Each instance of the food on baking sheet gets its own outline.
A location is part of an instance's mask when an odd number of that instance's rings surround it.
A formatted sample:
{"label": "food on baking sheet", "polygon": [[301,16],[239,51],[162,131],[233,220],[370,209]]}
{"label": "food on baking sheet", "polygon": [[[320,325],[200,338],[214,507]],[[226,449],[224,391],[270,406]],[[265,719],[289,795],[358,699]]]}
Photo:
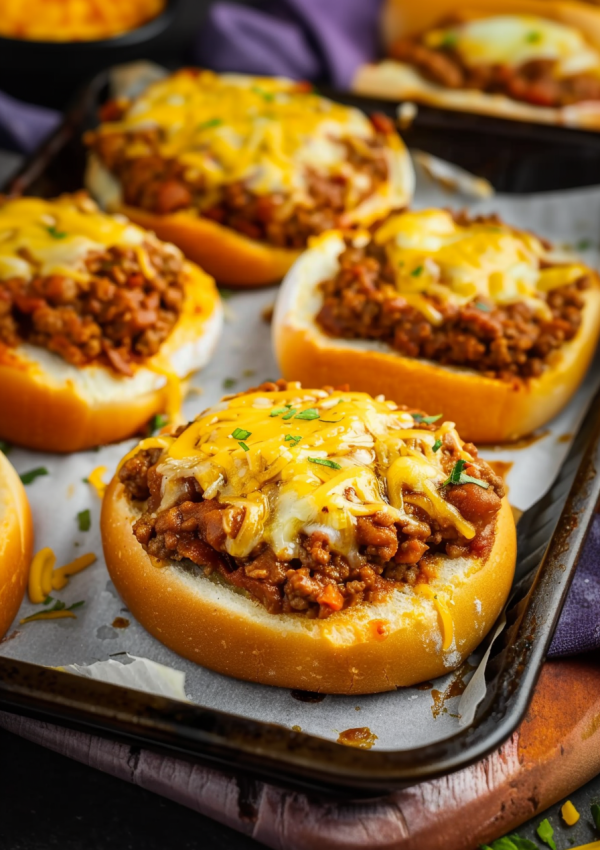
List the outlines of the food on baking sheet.
{"label": "food on baking sheet", "polygon": [[30,509],[23,485],[14,469],[0,450],[0,638],[4,635],[16,615],[24,596],[27,585],[33,546],[33,527]]}
{"label": "food on baking sheet", "polygon": [[106,492],[100,525],[108,570],[127,607],[152,634],[180,654],[219,672],[260,683],[332,693],[365,693],[383,691],[435,677],[458,666],[484,637],[504,604],[512,581],[515,559],[515,527],[501,480],[477,454],[475,447],[461,440],[453,424],[363,393],[304,389],[298,383],[278,381],[227,398],[172,434],[146,439],[127,455]]}
{"label": "food on baking sheet", "polygon": [[180,380],[205,364],[214,349],[221,327],[221,306],[214,282],[200,268],[184,260],[179,250],[123,218],[102,213],[84,192],[50,201],[36,198],[4,199],[0,206],[0,438],[31,448],[65,452],[87,448],[132,436],[158,412],[178,413],[181,393]]}
{"label": "food on baking sheet", "polygon": [[358,72],[352,87],[365,94],[378,94],[404,100],[418,101],[459,110],[480,112],[518,119],[585,126],[600,130],[600,11],[578,2],[541,2],[537,0],[517,0],[507,3],[496,0],[475,0],[457,11],[455,4],[441,0],[407,12],[405,3],[389,0],[383,14],[388,58],[377,65],[363,66]]}
{"label": "food on baking sheet", "polygon": [[528,434],[552,418],[565,405],[585,375],[597,343],[600,326],[600,289],[598,275],[571,255],[553,250],[551,245],[532,234],[509,226],[494,216],[473,218],[438,208],[392,215],[372,232],[349,236],[333,232],[316,241],[290,272],[280,292],[273,325],[275,347],[282,374],[308,384],[348,382],[352,389],[385,395],[398,401],[441,414],[456,423],[462,437],[478,442],[504,442]]}
{"label": "food on baking sheet", "polygon": [[280,280],[310,236],[331,228],[371,223],[393,209],[405,207],[412,197],[414,178],[410,158],[391,121],[381,114],[369,118],[358,110],[337,104],[314,93],[311,85],[278,78],[261,78],[184,69],[152,85],[136,101],[113,101],[104,108],[105,123],[86,137],[91,153],[86,181],[91,192],[106,209],[125,211],[129,217],[175,243],[221,282],[240,285],[261,285]]}
{"label": "food on baking sheet", "polygon": [[165,8],[166,0],[103,0],[19,0],[2,0],[0,7],[0,36],[37,41],[89,41],[110,38],[132,30],[157,17]]}

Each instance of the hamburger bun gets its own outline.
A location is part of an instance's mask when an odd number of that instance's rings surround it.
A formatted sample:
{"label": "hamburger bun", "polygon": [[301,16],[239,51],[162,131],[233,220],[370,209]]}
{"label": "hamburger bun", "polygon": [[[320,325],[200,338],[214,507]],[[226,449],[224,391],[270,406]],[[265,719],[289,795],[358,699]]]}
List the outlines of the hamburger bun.
{"label": "hamburger bun", "polygon": [[33,547],[33,526],[30,508],[23,485],[18,475],[4,454],[0,450],[0,638],[4,635],[15,617],[24,597]]}

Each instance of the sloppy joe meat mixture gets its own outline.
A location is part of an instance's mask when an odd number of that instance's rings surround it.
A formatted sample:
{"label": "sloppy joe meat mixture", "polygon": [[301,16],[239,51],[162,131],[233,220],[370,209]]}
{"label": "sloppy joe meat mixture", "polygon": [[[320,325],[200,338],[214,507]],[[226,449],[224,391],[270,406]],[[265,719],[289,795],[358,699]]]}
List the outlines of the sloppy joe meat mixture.
{"label": "sloppy joe meat mixture", "polygon": [[113,246],[104,251],[90,252],[85,260],[88,279],[79,279],[59,274],[34,276],[30,281],[17,277],[0,280],[0,342],[13,348],[25,342],[48,349],[78,367],[96,362],[124,375],[133,375],[132,364],[154,355],[172,330],[181,311],[184,297],[184,276],[182,258],[168,248],[146,241],[143,247],[153,271],[152,277],[142,269],[135,249],[123,246]]}
{"label": "sloppy joe meat mixture", "polygon": [[[362,248],[354,247],[347,238],[347,246],[339,259],[339,269],[335,276],[321,283],[323,302],[316,319],[322,330],[332,337],[380,340],[407,357],[422,358],[445,364],[472,368],[486,376],[510,381],[538,377],[544,371],[548,357],[563,344],[574,337],[580,327],[584,300],[582,293],[591,283],[584,275],[576,282],[548,292],[547,302],[552,314],[552,319],[543,319],[524,301],[498,307],[491,299],[480,298],[462,307],[431,297],[431,301],[444,320],[438,325],[431,324],[419,310],[407,304],[396,288],[393,270],[383,247],[372,241]],[[461,224],[469,221],[458,213],[455,217]],[[498,218],[490,217],[488,221],[499,223]]]}
{"label": "sloppy joe meat mixture", "polygon": [[[382,512],[356,519],[356,533],[361,557],[359,565],[351,567],[344,555],[333,550],[325,533],[318,531],[302,537],[302,557],[288,561],[280,560],[266,543],[261,543],[248,559],[235,559],[225,550],[226,530],[234,539],[242,524],[245,509],[235,509],[215,499],[205,500],[195,477],[186,478],[186,491],[178,503],[164,510],[157,510],[161,499],[160,448],[142,449],[122,466],[119,475],[129,500],[144,503],[143,512],[132,528],[135,536],[149,554],[157,558],[194,563],[209,573],[216,572],[228,583],[248,593],[273,613],[295,613],[322,618],[363,601],[374,602],[383,600],[395,587],[425,582],[432,573],[434,556],[485,558],[493,544],[496,517],[504,491],[502,481],[483,460],[479,459],[474,445],[465,444],[464,448],[475,459],[463,469],[466,474],[483,481],[487,488],[471,483],[443,486],[444,497],[476,528],[476,536],[469,542],[442,518],[434,519],[418,506],[405,504],[411,520],[405,524],[393,522]],[[448,433],[438,453],[444,469],[450,475],[459,457],[457,444]],[[286,381],[264,384],[248,392],[285,390]],[[435,426],[420,421],[415,428],[435,430]]]}
{"label": "sloppy joe meat mixture", "polygon": [[[535,59],[514,67],[506,64],[481,64],[470,66],[465,64],[451,37],[437,47],[426,46],[421,36],[399,39],[390,49],[391,57],[416,67],[425,78],[442,86],[453,89],[474,89],[492,94],[501,94],[536,106],[557,108],[585,101],[600,100],[600,77],[591,73],[582,72],[559,78],[555,73],[556,59]],[[446,20],[442,26],[449,26],[463,22],[458,16]]]}
{"label": "sloppy joe meat mixture", "polygon": [[[307,202],[300,203],[283,193],[255,194],[241,181],[224,185],[216,198],[207,196],[203,175],[194,176],[191,170],[175,158],[166,158],[159,152],[163,134],[159,127],[126,133],[89,134],[86,140],[105,167],[119,178],[126,204],[160,214],[168,214],[184,209],[194,209],[202,216],[239,232],[248,237],[282,247],[295,249],[305,247],[308,237],[339,226],[340,220],[346,211],[346,198],[352,177],[341,175],[326,176],[310,168],[305,171]],[[386,134],[395,132],[393,123],[383,113],[371,117],[377,133],[373,139],[345,140],[341,142],[346,149],[346,160],[369,180],[361,195],[365,199],[389,178],[386,154]],[[119,116],[118,107],[114,106],[108,114],[111,120]],[[135,141],[138,151],[134,156],[127,153]],[[146,152],[139,155],[139,148]]]}

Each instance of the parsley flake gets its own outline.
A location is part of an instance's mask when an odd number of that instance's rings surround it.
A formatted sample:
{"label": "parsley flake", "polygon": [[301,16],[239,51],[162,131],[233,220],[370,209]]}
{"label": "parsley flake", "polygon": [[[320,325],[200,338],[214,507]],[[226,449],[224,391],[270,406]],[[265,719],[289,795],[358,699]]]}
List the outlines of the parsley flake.
{"label": "parsley flake", "polygon": [[286,409],[286,413],[282,416],[282,420],[288,420],[292,418],[296,413],[296,409],[294,408],[288,408],[290,409]]}
{"label": "parsley flake", "polygon": [[230,389],[234,387],[237,383],[237,379],[233,378],[225,378],[222,383],[223,388],[226,389]]}
{"label": "parsley flake", "polygon": [[91,515],[89,509],[85,509],[77,514],[77,518],[79,529],[80,531],[85,532],[89,531],[91,526]]}
{"label": "parsley flake", "polygon": [[538,31],[530,31],[526,36],[526,41],[529,43],[535,43],[539,42],[542,38],[542,33]]}
{"label": "parsley flake", "polygon": [[439,45],[443,48],[453,48],[457,45],[458,41],[458,37],[457,33],[453,32],[449,32],[444,35],[443,39]]}
{"label": "parsley flake", "polygon": [[153,435],[169,423],[169,417],[164,414],[155,414],[150,421],[150,431]]}
{"label": "parsley flake", "polygon": [[556,845],[553,839],[554,831],[548,819],[544,819],[538,826],[536,831],[540,839],[552,849],[550,850],[556,850]]}
{"label": "parsley flake", "polygon": [[600,831],[600,805],[596,803],[591,805],[591,813],[596,829]]}
{"label": "parsley flake", "polygon": [[275,93],[268,92],[261,88],[257,86],[253,86],[250,90],[259,95],[267,102],[273,102],[275,99]]}
{"label": "parsley flake", "polygon": [[6,456],[12,449],[12,448],[11,444],[4,440],[0,440],[0,452],[3,452]]}
{"label": "parsley flake", "polygon": [[245,452],[249,452],[249,448],[245,442],[241,441],[240,440],[239,445]]}
{"label": "parsley flake", "polygon": [[42,604],[45,606],[49,604],[53,601],[53,597],[49,596],[47,596],[45,600],[44,600]]}
{"label": "parsley flake", "polygon": [[277,408],[273,408],[270,413],[270,416],[273,417],[278,416],[279,414],[288,412],[288,408],[286,407],[281,407]]}
{"label": "parsley flake", "polygon": [[320,417],[319,411],[313,408],[308,409],[300,412],[296,414],[295,418],[303,420],[314,420]]}
{"label": "parsley flake", "polygon": [[21,482],[25,485],[32,483],[37,477],[48,475],[48,470],[44,467],[37,467],[20,475]]}
{"label": "parsley flake", "polygon": [[438,439],[437,438],[432,447],[432,450],[434,453],[438,451],[442,446],[442,440]]}
{"label": "parsley flake", "polygon": [[411,271],[410,274],[411,277],[417,277],[421,275],[423,271],[423,267],[422,264]]}
{"label": "parsley flake", "polygon": [[219,118],[212,118],[201,123],[197,126],[197,130],[200,131],[211,128],[219,126],[223,124],[223,120]]}
{"label": "parsley flake", "polygon": [[326,466],[330,468],[338,470],[342,467],[337,463],[333,461],[326,458],[313,458],[309,457],[308,461],[316,464]]}
{"label": "parsley flake", "polygon": [[63,239],[67,237],[67,232],[61,231],[58,230],[55,225],[53,225],[46,228],[49,235],[53,238],[58,240]]}
{"label": "parsley flake", "polygon": [[430,416],[425,416],[419,413],[413,413],[412,415],[415,422],[421,424],[433,424],[441,418],[443,414],[434,415]]}
{"label": "parsley flake", "polygon": [[583,238],[577,242],[575,246],[576,250],[581,251],[585,251],[593,246],[592,240],[587,238]]}
{"label": "parsley flake", "polygon": [[522,838],[517,834],[512,834],[493,841],[491,845],[481,845],[481,850],[539,850],[538,845],[526,838]]}
{"label": "parsley flake", "polygon": [[455,464],[448,478],[443,482],[442,486],[455,485],[460,485],[468,483],[472,483],[485,489],[489,489],[489,483],[464,473],[464,468],[468,462],[460,458]]}
{"label": "parsley flake", "polygon": [[232,437],[237,440],[245,440],[251,436],[251,432],[240,428],[236,428],[232,433]]}

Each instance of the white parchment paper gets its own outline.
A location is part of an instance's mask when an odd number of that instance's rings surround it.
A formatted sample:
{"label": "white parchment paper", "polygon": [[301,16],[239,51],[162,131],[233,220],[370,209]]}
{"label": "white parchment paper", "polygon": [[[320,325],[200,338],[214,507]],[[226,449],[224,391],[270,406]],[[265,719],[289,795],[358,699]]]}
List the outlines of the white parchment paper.
{"label": "white parchment paper", "polygon": [[[289,691],[232,680],[185,661],[160,644],[135,622],[116,593],[105,568],[98,527],[100,501],[94,490],[82,480],[96,467],[105,465],[107,481],[122,456],[135,442],[131,441],[65,457],[14,449],[9,456],[20,473],[44,465],[50,473],[27,486],[35,521],[36,547],[51,546],[60,565],[89,550],[99,556],[96,564],[72,579],[68,587],[56,596],[69,604],[85,599],[85,605],[77,610],[77,619],[47,621],[19,625],[19,619],[40,609],[26,601],[0,648],[0,655],[53,666],[93,664],[127,652],[185,672],[186,694],[198,704],[300,729],[334,740],[343,729],[367,726],[377,737],[377,749],[404,749],[439,740],[459,730],[457,709],[460,687],[480,658],[472,658],[470,666],[426,686],[366,697],[327,697],[319,703],[298,702]],[[185,401],[184,413],[188,419],[219,399],[225,391],[241,390],[279,374],[271,351],[270,330],[260,313],[275,301],[276,289],[234,294],[226,300],[226,329],[212,363],[192,380],[192,392]],[[510,223],[538,231],[542,235],[574,247],[585,240],[584,260],[593,265],[598,265],[598,223],[600,219],[600,188],[531,196],[498,196],[468,204],[473,212],[497,211]],[[600,366],[597,362],[573,403],[551,425],[546,436],[526,448],[486,452],[486,457],[515,463],[507,477],[511,502],[522,510],[534,503],[549,487],[570,445],[567,435],[573,435],[600,380]],[[436,184],[420,178],[415,206],[465,206],[467,199],[445,193]],[[90,509],[93,524],[87,533],[78,530],[77,512]],[[126,629],[112,625],[118,617],[131,621]]]}

